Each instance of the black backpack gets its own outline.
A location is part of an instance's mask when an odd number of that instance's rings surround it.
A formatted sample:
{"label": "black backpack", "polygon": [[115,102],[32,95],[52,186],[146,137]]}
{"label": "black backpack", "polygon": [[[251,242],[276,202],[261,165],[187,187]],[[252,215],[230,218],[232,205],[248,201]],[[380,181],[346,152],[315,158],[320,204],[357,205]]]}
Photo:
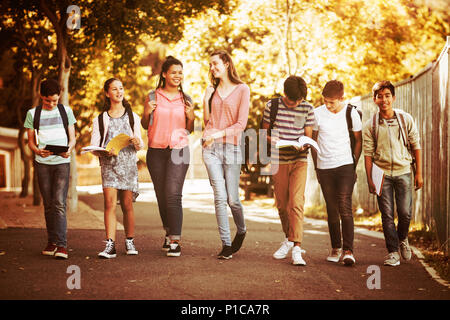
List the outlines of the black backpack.
{"label": "black backpack", "polygon": [[[69,142],[68,121],[68,116],[63,104],[58,104],[57,107],[58,109],[63,122],[63,124],[67,137],[67,141]],[[40,105],[36,107],[35,113],[33,121],[33,126],[35,130],[36,128],[37,134],[39,131],[40,123],[40,119],[42,110],[42,106]]]}
{"label": "black backpack", "polygon": [[[100,148],[103,144],[105,136],[104,133],[104,129],[103,114],[107,111],[103,111],[103,112],[99,114],[98,119],[100,135],[100,146],[99,144]],[[128,115],[129,121],[130,126],[133,133],[134,133],[134,120],[133,113],[131,109],[132,108],[125,108],[126,111]]]}
{"label": "black backpack", "polygon": [[347,106],[346,114],[346,118],[349,135],[351,144],[352,155],[354,166],[355,164],[355,168],[357,164],[356,162],[356,158],[354,154],[355,142],[355,138],[354,133],[352,129],[353,128],[353,124],[351,114],[353,107],[357,111],[361,119],[362,119],[362,111],[358,110],[356,106],[349,104]]}
{"label": "black backpack", "polygon": [[[271,104],[270,109],[270,116],[269,127],[266,133],[266,135],[262,135],[263,138],[266,139],[266,153],[270,158],[271,152],[271,145],[269,141],[267,141],[267,137],[272,135],[271,134],[271,130],[272,130],[277,116],[279,105],[279,98],[277,97],[278,98],[273,98],[270,100]],[[263,113],[259,126],[260,130],[263,129],[264,118],[264,114]],[[264,142],[259,142],[262,143]]]}

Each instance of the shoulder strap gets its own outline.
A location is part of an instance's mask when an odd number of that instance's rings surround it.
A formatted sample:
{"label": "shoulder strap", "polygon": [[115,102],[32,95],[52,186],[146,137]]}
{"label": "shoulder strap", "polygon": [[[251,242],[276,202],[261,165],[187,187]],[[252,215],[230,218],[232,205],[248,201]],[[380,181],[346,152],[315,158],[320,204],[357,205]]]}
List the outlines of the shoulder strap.
{"label": "shoulder strap", "polygon": [[411,147],[409,140],[408,135],[406,124],[404,117],[404,114],[401,112],[396,112],[397,117],[399,121],[399,129],[401,133],[404,144],[407,148],[410,153],[412,152]]}
{"label": "shoulder strap", "polygon": [[68,143],[69,141],[68,122],[68,118],[67,113],[65,109],[63,104],[58,104],[57,106],[61,117],[63,122],[63,124],[67,137],[68,141],[67,139]]}
{"label": "shoulder strap", "polygon": [[42,108],[42,106],[40,105],[38,106],[36,106],[33,122],[33,128],[37,130],[37,133],[39,130],[40,123],[40,119]]}
{"label": "shoulder strap", "polygon": [[351,134],[353,126],[351,114],[353,108],[357,108],[349,104],[347,106],[346,115],[347,125],[349,133]]}
{"label": "shoulder strap", "polygon": [[277,116],[279,104],[279,98],[273,98],[272,100],[271,98],[270,116],[269,130],[271,130],[272,129]]}
{"label": "shoulder strap", "polygon": [[378,128],[378,113],[377,111],[374,115],[373,113],[372,126],[372,136],[374,140],[374,148],[375,152],[377,148]]}
{"label": "shoulder strap", "polygon": [[132,133],[134,134],[134,117],[131,107],[130,108],[126,108],[126,111],[129,119],[129,123],[131,128]]}
{"label": "shoulder strap", "polygon": [[103,118],[104,110],[98,117],[99,128],[100,136],[100,144],[99,146],[100,148],[103,144],[104,140],[104,125]]}

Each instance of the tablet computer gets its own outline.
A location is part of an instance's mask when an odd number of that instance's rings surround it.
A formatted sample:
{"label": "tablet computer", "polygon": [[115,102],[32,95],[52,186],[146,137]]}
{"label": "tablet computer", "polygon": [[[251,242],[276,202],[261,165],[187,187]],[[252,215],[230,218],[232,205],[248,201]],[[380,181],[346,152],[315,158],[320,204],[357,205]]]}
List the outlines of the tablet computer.
{"label": "tablet computer", "polygon": [[58,154],[67,152],[69,148],[68,146],[52,145],[45,145],[47,146],[43,149],[50,151],[54,154],[56,155]]}

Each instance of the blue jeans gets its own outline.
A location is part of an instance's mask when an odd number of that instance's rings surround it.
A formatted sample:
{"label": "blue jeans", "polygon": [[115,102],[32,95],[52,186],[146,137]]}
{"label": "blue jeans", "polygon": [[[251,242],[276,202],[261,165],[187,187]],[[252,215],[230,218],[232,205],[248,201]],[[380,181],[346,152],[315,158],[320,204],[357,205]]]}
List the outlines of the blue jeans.
{"label": "blue jeans", "polygon": [[[381,212],[383,230],[387,249],[389,253],[399,251],[399,242],[407,238],[411,218],[412,204],[412,191],[411,172],[400,176],[392,177],[385,174],[381,197],[377,195],[378,205]],[[395,203],[397,207],[398,223],[397,230],[394,221],[394,195],[395,197]]]}
{"label": "blue jeans", "polygon": [[230,231],[227,208],[227,203],[231,210],[234,221],[236,225],[238,234],[242,234],[246,232],[246,227],[243,212],[243,207],[239,198],[239,184],[242,159],[241,151],[241,147],[232,144],[224,143],[215,143],[203,149],[203,158],[214,194],[215,211],[220,237],[223,245],[231,246],[231,240]]}
{"label": "blue jeans", "polygon": [[168,148],[164,149],[152,148],[148,149],[146,158],[147,162],[147,166],[153,183],[158,204],[159,211],[164,229],[171,240],[181,240],[181,235],[183,218],[182,201],[182,192],[186,174],[188,170],[190,155],[189,146],[182,149],[172,149]]}
{"label": "blue jeans", "polygon": [[52,243],[58,246],[67,247],[67,231],[66,202],[69,184],[70,168],[70,163],[66,163],[57,165],[48,165],[35,162],[35,169],[37,173],[39,187],[43,199],[46,225],[48,236],[48,243]]}
{"label": "blue jeans", "polygon": [[[343,248],[343,250],[349,250],[353,251],[354,231],[354,222],[352,212],[352,194],[356,178],[355,170],[353,163],[335,168],[327,169],[317,169],[317,172],[320,184],[326,203],[328,223],[329,230],[332,248]],[[342,236],[343,240],[341,240],[341,219],[342,221]]]}

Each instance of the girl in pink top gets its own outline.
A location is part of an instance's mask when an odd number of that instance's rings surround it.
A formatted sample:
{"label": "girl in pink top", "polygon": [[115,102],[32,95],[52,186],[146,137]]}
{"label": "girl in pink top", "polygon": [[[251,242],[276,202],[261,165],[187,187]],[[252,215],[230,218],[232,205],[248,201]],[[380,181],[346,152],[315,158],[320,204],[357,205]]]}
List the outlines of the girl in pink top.
{"label": "girl in pink top", "polygon": [[[221,259],[230,259],[233,253],[239,251],[246,234],[246,228],[243,213],[243,207],[239,198],[239,188],[240,170],[242,161],[241,136],[246,126],[248,120],[250,91],[248,86],[239,79],[230,55],[224,51],[215,51],[210,58],[210,75],[213,86],[206,89],[204,100],[204,114],[205,130],[203,136],[203,158],[214,193],[215,205],[215,211],[222,243],[222,251],[217,255]],[[230,206],[237,229],[236,236],[231,243],[230,230],[228,221],[227,204]]]}
{"label": "girl in pink top", "polygon": [[144,114],[141,120],[141,124],[148,132],[147,166],[153,183],[164,230],[166,234],[162,250],[167,251],[167,256],[175,257],[181,255],[181,248],[180,244],[183,215],[182,206],[182,191],[185,178],[189,165],[190,155],[188,143],[189,132],[193,131],[194,123],[194,111],[191,98],[183,92],[182,86],[183,74],[183,65],[179,60],[170,56],[163,62],[157,89],[151,92],[145,101]]}

